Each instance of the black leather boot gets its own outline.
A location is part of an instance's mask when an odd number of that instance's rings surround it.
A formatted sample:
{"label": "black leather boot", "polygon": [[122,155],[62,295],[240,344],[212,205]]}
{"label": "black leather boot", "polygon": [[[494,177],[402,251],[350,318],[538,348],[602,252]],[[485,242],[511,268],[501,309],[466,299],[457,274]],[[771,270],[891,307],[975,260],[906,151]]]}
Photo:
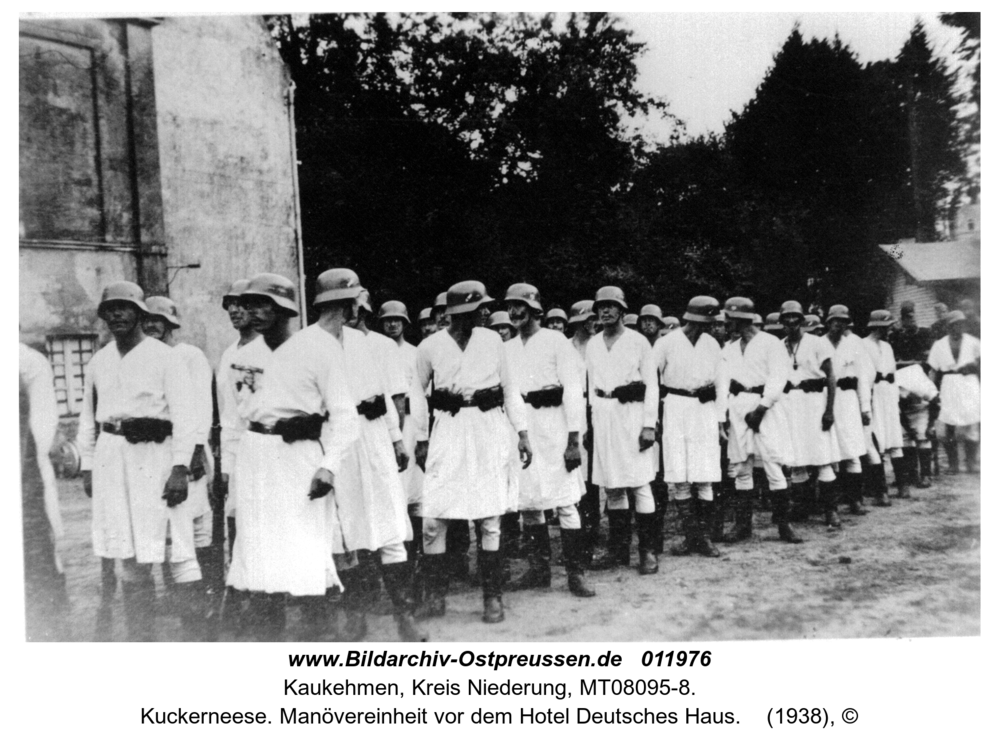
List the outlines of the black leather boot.
{"label": "black leather boot", "polygon": [[605,570],[616,569],[620,567],[628,567],[630,563],[631,533],[631,512],[626,509],[608,511],[608,521],[609,525],[607,543],[607,552],[601,560],[593,563],[592,570]]}
{"label": "black leather boot", "polygon": [[696,519],[699,528],[697,550],[702,556],[715,558],[722,555],[712,542],[710,535],[710,526],[713,522],[715,506],[714,502],[700,499],[692,499],[694,503]]}
{"label": "black leather boot", "polygon": [[684,536],[681,544],[671,548],[670,553],[674,556],[687,556],[693,553],[696,549],[697,529],[695,523],[694,507],[692,498],[680,500],[675,500],[674,503]]}
{"label": "black leather boot", "polygon": [[897,498],[903,499],[907,499],[911,497],[910,488],[910,481],[909,464],[912,458],[915,454],[914,448],[904,448],[902,457],[891,460],[894,476],[894,480],[897,490]]}
{"label": "black leather boot", "polygon": [[978,456],[979,448],[979,442],[969,441],[964,441],[966,472],[973,474],[977,474],[980,472]]}
{"label": "black leather boot", "polygon": [[787,488],[780,490],[775,490],[771,491],[772,513],[775,521],[778,527],[779,537],[784,542],[795,544],[802,543],[803,540],[795,533],[790,524],[788,518],[789,507],[788,492]]}
{"label": "black leather boot", "polygon": [[425,552],[421,560],[420,568],[423,580],[423,601],[416,609],[415,616],[420,619],[444,616],[446,611],[446,601],[450,580],[450,557],[447,553],[437,554],[429,554]]}
{"label": "black leather boot", "polygon": [[864,486],[863,477],[863,473],[843,473],[843,478],[844,486],[847,491],[849,510],[852,515],[864,515],[869,512],[863,508],[863,490]]}
{"label": "black leather boot", "polygon": [[528,570],[518,579],[510,583],[507,588],[508,592],[540,588],[549,588],[551,584],[551,569],[550,564],[551,546],[548,524],[525,526],[523,530],[528,562]]}
{"label": "black leather boot", "polygon": [[502,554],[498,551],[484,551],[480,553],[481,570],[483,582],[483,590],[484,608],[482,622],[490,624],[499,623],[504,620],[504,612],[502,600]]}
{"label": "black leather boot", "polygon": [[414,614],[414,602],[412,596],[413,572],[411,563],[406,563],[381,564],[381,570],[384,582],[391,599],[394,609],[394,615],[400,639],[406,642],[426,642],[429,636],[416,625]]}
{"label": "black leather boot", "polygon": [[576,597],[593,597],[597,594],[586,582],[582,558],[585,536],[582,529],[562,529],[561,533],[564,561],[566,567],[569,591]]}
{"label": "black leather boot", "polygon": [[735,490],[733,498],[734,518],[734,530],[724,537],[723,542],[728,543],[735,543],[751,539],[753,532],[753,514],[752,491]]}
{"label": "black leather boot", "polygon": [[916,487],[922,489],[930,488],[932,484],[930,478],[932,471],[932,457],[933,451],[929,448],[917,448],[917,456],[919,468],[919,472],[916,479]]}
{"label": "black leather boot", "polygon": [[839,487],[837,481],[826,482],[820,481],[819,485],[820,491],[820,499],[822,503],[824,511],[825,523],[829,529],[837,529],[841,528],[841,523],[839,518],[838,509]]}
{"label": "black leather boot", "polygon": [[892,504],[888,494],[888,488],[885,475],[884,462],[871,466],[868,471],[869,481],[869,490],[874,498],[874,505],[878,507],[890,507]]}
{"label": "black leather boot", "polygon": [[651,575],[658,572],[658,559],[654,547],[657,513],[636,513],[636,527],[639,544],[639,575]]}
{"label": "black leather boot", "polygon": [[207,638],[207,597],[205,585],[203,580],[175,584],[174,590],[178,600],[182,627],[185,641],[196,642],[204,642]]}

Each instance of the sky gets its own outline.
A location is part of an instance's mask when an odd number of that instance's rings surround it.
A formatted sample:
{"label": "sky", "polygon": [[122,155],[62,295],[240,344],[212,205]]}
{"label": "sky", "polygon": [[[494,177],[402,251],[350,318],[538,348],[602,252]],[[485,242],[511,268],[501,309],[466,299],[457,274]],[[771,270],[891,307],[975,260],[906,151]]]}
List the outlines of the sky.
{"label": "sky", "polygon": [[[778,13],[617,13],[634,32],[634,39],[647,44],[647,50],[639,63],[639,87],[645,92],[665,98],[669,103],[671,113],[685,122],[688,136],[721,132],[732,111],[739,112],[751,98],[797,20],[804,38],[831,38],[836,34],[856,52],[862,63],[896,57],[918,17],[923,20],[934,49],[943,55],[952,53],[958,41],[958,32],[942,25],[934,13],[806,13],[782,12]],[[664,143],[671,132],[669,126],[652,124],[647,129]]]}

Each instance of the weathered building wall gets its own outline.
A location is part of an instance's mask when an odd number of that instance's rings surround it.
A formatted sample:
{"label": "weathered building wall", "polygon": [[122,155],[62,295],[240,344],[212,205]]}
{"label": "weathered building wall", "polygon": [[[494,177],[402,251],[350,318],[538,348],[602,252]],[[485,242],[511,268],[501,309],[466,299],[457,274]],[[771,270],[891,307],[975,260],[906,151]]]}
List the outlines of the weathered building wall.
{"label": "weathered building wall", "polygon": [[231,16],[166,19],[152,30],[165,238],[169,249],[168,276],[174,276],[172,266],[200,263],[202,268],[179,270],[170,283],[170,296],[179,304],[183,339],[204,349],[213,365],[236,336],[221,305],[221,297],[232,280],[264,271],[279,273],[297,281],[298,264],[291,136],[286,95],[290,79],[261,17]]}

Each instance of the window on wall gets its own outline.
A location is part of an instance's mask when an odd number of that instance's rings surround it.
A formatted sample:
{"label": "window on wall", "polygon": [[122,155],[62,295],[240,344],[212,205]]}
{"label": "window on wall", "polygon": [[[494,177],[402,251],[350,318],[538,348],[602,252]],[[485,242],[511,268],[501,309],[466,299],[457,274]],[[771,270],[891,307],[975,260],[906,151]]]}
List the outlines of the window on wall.
{"label": "window on wall", "polygon": [[88,334],[84,335],[58,335],[46,337],[46,351],[53,370],[54,384],[59,412],[60,416],[77,415],[81,412],[84,392],[84,371],[96,348],[97,335]]}

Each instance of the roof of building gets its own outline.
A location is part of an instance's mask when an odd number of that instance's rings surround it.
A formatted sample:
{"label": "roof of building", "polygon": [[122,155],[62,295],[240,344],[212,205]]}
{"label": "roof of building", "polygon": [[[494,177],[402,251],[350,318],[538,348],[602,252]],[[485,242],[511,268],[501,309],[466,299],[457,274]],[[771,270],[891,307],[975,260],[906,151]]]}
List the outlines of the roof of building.
{"label": "roof of building", "polygon": [[928,282],[973,279],[979,279],[981,274],[980,259],[980,238],[976,236],[954,241],[929,243],[903,242],[887,245],[880,245],[881,249],[898,263],[903,270],[919,282]]}

